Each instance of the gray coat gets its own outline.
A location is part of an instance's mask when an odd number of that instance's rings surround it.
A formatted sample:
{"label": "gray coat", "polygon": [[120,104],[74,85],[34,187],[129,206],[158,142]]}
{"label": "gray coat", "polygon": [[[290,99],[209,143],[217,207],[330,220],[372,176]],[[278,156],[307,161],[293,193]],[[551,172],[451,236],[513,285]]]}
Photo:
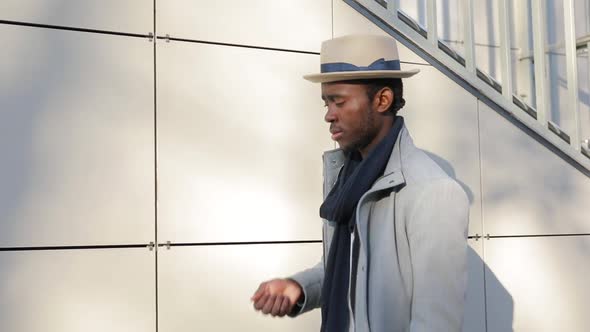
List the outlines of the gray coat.
{"label": "gray coat", "polygon": [[[459,184],[448,176],[440,167],[421,150],[415,147],[408,132],[404,126],[393,150],[384,173],[362,197],[357,205],[356,224],[359,233],[360,251],[357,271],[355,312],[351,320],[351,331],[412,331],[460,331],[462,326],[467,275],[466,270],[467,236],[469,202],[465,193]],[[320,307],[322,282],[324,277],[324,261],[328,254],[335,223],[323,220],[323,237],[324,249],[322,261],[312,268],[302,271],[291,277],[303,286],[305,301],[299,314]],[[328,193],[335,182],[345,157],[340,149],[324,153],[324,194]]]}

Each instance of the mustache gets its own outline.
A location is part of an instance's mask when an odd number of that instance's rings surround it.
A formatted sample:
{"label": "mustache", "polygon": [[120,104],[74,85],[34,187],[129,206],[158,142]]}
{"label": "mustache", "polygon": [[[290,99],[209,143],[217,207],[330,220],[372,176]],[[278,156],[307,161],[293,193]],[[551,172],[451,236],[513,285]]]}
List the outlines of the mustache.
{"label": "mustache", "polygon": [[341,127],[337,126],[332,123],[330,126],[329,131],[332,133],[339,132],[343,131]]}

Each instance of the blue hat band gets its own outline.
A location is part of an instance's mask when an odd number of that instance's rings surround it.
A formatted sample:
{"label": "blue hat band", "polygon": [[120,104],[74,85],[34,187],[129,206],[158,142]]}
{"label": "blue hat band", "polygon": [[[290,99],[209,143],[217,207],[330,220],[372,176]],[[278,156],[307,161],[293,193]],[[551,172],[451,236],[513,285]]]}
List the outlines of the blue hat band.
{"label": "blue hat band", "polygon": [[321,73],[342,72],[369,71],[390,70],[400,70],[400,60],[390,60],[386,61],[382,58],[377,60],[368,66],[357,66],[353,64],[341,62],[321,64]]}

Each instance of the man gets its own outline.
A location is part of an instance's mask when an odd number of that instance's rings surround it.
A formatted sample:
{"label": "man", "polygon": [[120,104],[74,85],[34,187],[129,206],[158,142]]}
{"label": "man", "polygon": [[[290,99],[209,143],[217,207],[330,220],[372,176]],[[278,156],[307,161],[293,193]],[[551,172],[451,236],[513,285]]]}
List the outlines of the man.
{"label": "man", "polygon": [[395,41],[389,37],[375,36],[347,36],[324,41],[321,51],[321,73],[304,76],[308,80],[321,83],[322,96],[327,108],[325,119],[330,125],[330,133],[341,149],[324,153],[324,182],[325,199],[319,211],[323,220],[323,260],[316,266],[285,279],[275,279],[262,283],[252,298],[255,309],[274,316],[296,316],[317,307],[322,309],[322,331],[460,331],[462,326],[466,280],[466,252],[468,216],[468,200],[462,188],[422,151],[414,146],[402,118],[395,114],[404,106],[402,78],[413,77],[419,70],[401,71]]}

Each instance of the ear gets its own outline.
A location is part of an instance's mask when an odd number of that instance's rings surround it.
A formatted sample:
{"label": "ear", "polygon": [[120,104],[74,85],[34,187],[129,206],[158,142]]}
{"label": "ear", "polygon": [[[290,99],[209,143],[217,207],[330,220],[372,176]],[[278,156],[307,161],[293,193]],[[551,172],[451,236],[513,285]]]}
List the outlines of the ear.
{"label": "ear", "polygon": [[377,112],[382,113],[387,112],[392,104],[394,99],[394,94],[392,90],[388,87],[384,87],[376,93],[373,102],[373,107]]}

